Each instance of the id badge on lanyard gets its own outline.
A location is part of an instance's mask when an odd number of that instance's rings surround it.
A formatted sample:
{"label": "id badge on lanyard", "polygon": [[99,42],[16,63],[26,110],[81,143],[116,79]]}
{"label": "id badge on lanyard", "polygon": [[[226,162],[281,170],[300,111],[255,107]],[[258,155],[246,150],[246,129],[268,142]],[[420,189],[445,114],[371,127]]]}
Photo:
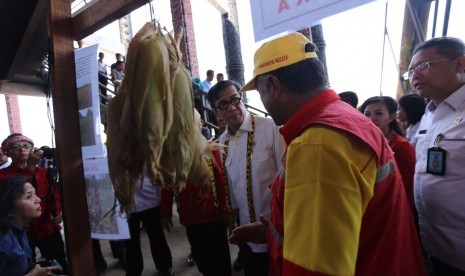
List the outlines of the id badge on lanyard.
{"label": "id badge on lanyard", "polygon": [[427,165],[426,172],[431,174],[438,175],[445,175],[446,163],[446,156],[447,152],[443,149],[440,147],[440,143],[444,136],[442,133],[439,133],[436,138],[433,147],[428,149],[427,154]]}

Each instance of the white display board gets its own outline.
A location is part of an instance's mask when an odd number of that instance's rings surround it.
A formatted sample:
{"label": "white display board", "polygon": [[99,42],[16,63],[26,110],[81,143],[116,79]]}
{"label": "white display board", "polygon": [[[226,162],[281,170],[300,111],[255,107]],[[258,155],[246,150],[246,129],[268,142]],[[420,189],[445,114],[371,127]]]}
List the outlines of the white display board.
{"label": "white display board", "polygon": [[98,45],[97,44],[75,50],[76,85],[77,85],[79,119],[83,159],[96,157],[105,155],[105,148],[102,143],[101,134],[100,104],[98,80],[98,70],[97,57]]}
{"label": "white display board", "polygon": [[112,210],[115,202],[115,198],[113,186],[109,175],[108,162],[106,152],[106,148],[101,139],[100,100],[98,85],[98,71],[97,58],[98,44],[75,50],[76,77],[76,81],[78,97],[78,107],[84,171],[89,218],[91,229],[91,237],[95,239],[117,240],[130,239],[129,229],[127,219],[119,216],[119,209]]}
{"label": "white display board", "polygon": [[307,28],[318,23],[322,19],[376,0],[250,0],[251,10],[253,22],[255,40],[256,42],[287,31],[297,31],[301,29]]}
{"label": "white display board", "polygon": [[91,237],[94,239],[118,240],[125,239],[130,239],[129,227],[126,218],[119,215],[119,208],[116,209],[115,212],[111,212],[115,198],[113,186],[110,179],[108,168],[107,158],[99,158],[97,159],[90,159],[84,160],[84,173],[86,185],[86,193],[88,205],[89,216],[89,220],[91,228]]}

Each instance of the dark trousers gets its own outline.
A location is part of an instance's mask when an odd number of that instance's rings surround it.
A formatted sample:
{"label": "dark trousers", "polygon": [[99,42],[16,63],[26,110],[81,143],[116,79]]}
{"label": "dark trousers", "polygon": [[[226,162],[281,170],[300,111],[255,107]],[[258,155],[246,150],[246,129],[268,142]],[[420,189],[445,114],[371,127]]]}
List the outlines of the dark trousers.
{"label": "dark trousers", "polygon": [[[100,99],[103,105],[107,103],[107,97],[106,99],[107,93],[107,89],[106,87],[108,83],[108,79],[107,76],[99,72],[98,76],[99,82],[99,89],[101,96],[100,94]],[[105,87],[106,88],[101,87],[100,84],[104,85]]]}
{"label": "dark trousers", "polygon": [[96,239],[92,239],[92,245],[93,251],[94,263],[96,267],[96,269],[102,267],[106,266],[106,262],[104,258],[101,250],[100,241]]}
{"label": "dark trousers", "polygon": [[244,276],[268,276],[268,269],[269,261],[267,252],[261,253],[257,253],[253,252],[250,246],[246,244],[240,246],[244,270]]}
{"label": "dark trousers", "polygon": [[197,263],[198,270],[205,276],[215,276],[219,275],[224,276],[229,276],[232,274],[231,269],[231,261],[226,226],[220,221],[216,221],[204,224],[198,224],[186,226],[186,231],[188,239],[191,245],[191,249],[194,257]]}
{"label": "dark trousers", "polygon": [[[114,258],[118,258],[119,262],[122,264],[126,263],[125,262],[125,241],[114,240],[116,241],[110,240],[112,241],[109,241],[112,254]],[[97,268],[106,266],[106,262],[103,256],[102,249],[101,251],[100,241],[97,239],[92,239],[92,245],[93,249],[94,261],[95,265]]]}
{"label": "dark trousers", "polygon": [[[69,274],[69,270],[66,258],[66,255],[64,247],[64,243],[60,232],[57,231],[52,235],[41,240],[36,242],[36,244],[31,246],[32,252],[35,252],[35,246],[37,246],[40,250],[42,257],[48,260],[55,259],[62,267],[62,274]],[[33,257],[35,258],[35,254]]]}
{"label": "dark trousers", "polygon": [[129,227],[131,238],[132,239],[125,242],[126,254],[126,266],[127,276],[140,276],[143,270],[143,261],[140,243],[140,222],[142,222],[149,238],[151,252],[153,260],[157,269],[163,271],[172,266],[172,257],[171,252],[166,240],[161,222],[160,213],[160,207],[156,207],[144,211],[132,213],[129,219]]}
{"label": "dark trousers", "polygon": [[465,276],[465,271],[460,270],[447,264],[436,258],[432,256],[430,256],[433,268],[432,276]]}
{"label": "dark trousers", "polygon": [[112,254],[113,257],[119,259],[120,262],[124,262],[125,260],[125,241],[117,240],[111,240],[113,241],[109,241]]}

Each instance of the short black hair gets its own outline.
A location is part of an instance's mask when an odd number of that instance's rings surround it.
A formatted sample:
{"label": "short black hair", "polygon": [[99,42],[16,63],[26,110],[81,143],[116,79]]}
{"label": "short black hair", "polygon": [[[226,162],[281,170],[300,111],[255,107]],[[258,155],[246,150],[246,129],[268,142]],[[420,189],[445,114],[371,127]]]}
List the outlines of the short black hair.
{"label": "short black hair", "polygon": [[340,96],[341,100],[347,103],[348,103],[355,108],[357,108],[358,104],[358,97],[356,93],[352,91],[347,91],[339,93],[339,98]]}
{"label": "short black hair", "polygon": [[[302,61],[277,69],[265,74],[271,74],[277,77],[280,82],[291,91],[301,94],[306,94],[306,93],[318,90],[328,85],[328,80],[325,72],[323,63],[318,58],[309,58]],[[316,45],[310,42],[305,45],[305,52],[313,52],[317,51]]]}
{"label": "short black hair", "polygon": [[[396,101],[394,98],[387,96],[376,96],[368,99],[361,105],[359,110],[363,113],[368,105],[375,103],[383,103],[386,107],[390,115],[392,114],[396,114],[398,106]],[[398,135],[403,136],[404,136],[404,132],[400,126],[396,118],[390,122],[389,126],[391,130],[395,131]]]}
{"label": "short black hair", "polygon": [[27,176],[15,176],[7,178],[0,180],[0,236],[5,234],[10,224],[11,224],[9,214],[14,210],[15,206],[15,201],[18,197],[22,195],[24,191],[24,185],[29,182]]}
{"label": "short black hair", "polygon": [[404,110],[406,114],[408,123],[413,125],[419,122],[425,112],[426,104],[426,102],[424,98],[417,94],[407,94],[398,99],[398,103]]}
{"label": "short black hair", "polygon": [[465,44],[461,39],[452,37],[437,37],[423,42],[416,46],[412,54],[415,55],[418,51],[426,49],[435,47],[437,53],[451,59],[461,56],[465,55]]}
{"label": "short black hair", "polygon": [[217,83],[213,86],[212,86],[207,95],[207,98],[209,102],[212,107],[215,107],[215,102],[218,100],[220,92],[229,87],[230,86],[234,86],[237,90],[239,92],[241,88],[241,85],[235,81],[231,80],[225,80]]}
{"label": "short black hair", "polygon": [[211,75],[214,74],[214,71],[210,69],[211,70],[207,70],[207,75]]}

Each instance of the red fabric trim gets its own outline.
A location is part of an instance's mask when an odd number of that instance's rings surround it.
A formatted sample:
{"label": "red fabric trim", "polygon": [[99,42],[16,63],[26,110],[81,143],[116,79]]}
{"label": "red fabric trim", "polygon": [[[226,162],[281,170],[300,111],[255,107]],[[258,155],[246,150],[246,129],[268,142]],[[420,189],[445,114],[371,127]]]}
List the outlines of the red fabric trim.
{"label": "red fabric trim", "polygon": [[[363,216],[355,274],[360,275],[376,275],[381,273],[387,275],[427,275],[427,271],[424,263],[423,256],[413,221],[411,215],[400,174],[397,170],[375,185],[374,195],[367,207]],[[288,144],[312,124],[319,124],[338,129],[355,136],[372,148],[377,158],[378,168],[385,165],[389,160],[393,160],[392,152],[383,134],[371,121],[366,119],[359,111],[337,101],[337,96],[334,91],[330,90],[322,93],[307,103],[280,130]],[[270,275],[325,275],[310,271],[287,261],[282,258],[283,248],[279,246],[272,236],[268,235],[270,258]],[[273,195],[271,201],[271,221],[279,231],[282,231],[283,219],[283,202],[279,199],[283,197],[281,190],[285,183],[277,183],[272,189]],[[281,268],[283,273],[278,274]]]}
{"label": "red fabric trim", "polygon": [[[215,208],[213,193],[209,190],[206,194],[200,190],[199,186],[189,180],[185,188],[179,194],[177,200],[178,205],[177,207],[180,223],[185,226],[208,223],[220,219],[222,214],[223,215],[229,214],[226,203],[225,190],[223,179],[222,166],[221,159],[219,151],[212,151],[216,161],[215,170],[215,179],[219,202],[219,208]],[[166,189],[162,189],[161,196],[160,213],[162,218],[171,218],[172,214],[172,206],[174,193]]]}
{"label": "red fabric trim", "polygon": [[413,213],[415,209],[414,194],[414,178],[416,157],[415,156],[415,150],[408,140],[394,133],[391,140],[390,139],[389,145],[394,153],[395,160],[401,174],[409,205]]}
{"label": "red fabric trim", "polygon": [[283,271],[282,275],[285,276],[287,275],[292,276],[298,275],[301,276],[326,276],[330,274],[327,274],[309,270],[301,266],[291,262],[285,259],[283,259]]}
{"label": "red fabric trim", "polygon": [[290,144],[295,137],[296,137],[304,130],[303,125],[306,125],[314,115],[318,113],[323,108],[328,104],[332,102],[340,99],[336,92],[332,90],[327,90],[306,103],[298,112],[294,114],[291,118],[280,130],[281,133],[286,141],[286,144]]}
{"label": "red fabric trim", "polygon": [[174,194],[169,189],[165,188],[161,189],[161,194],[160,211],[160,215],[162,219],[171,219],[172,215],[173,198]]}

